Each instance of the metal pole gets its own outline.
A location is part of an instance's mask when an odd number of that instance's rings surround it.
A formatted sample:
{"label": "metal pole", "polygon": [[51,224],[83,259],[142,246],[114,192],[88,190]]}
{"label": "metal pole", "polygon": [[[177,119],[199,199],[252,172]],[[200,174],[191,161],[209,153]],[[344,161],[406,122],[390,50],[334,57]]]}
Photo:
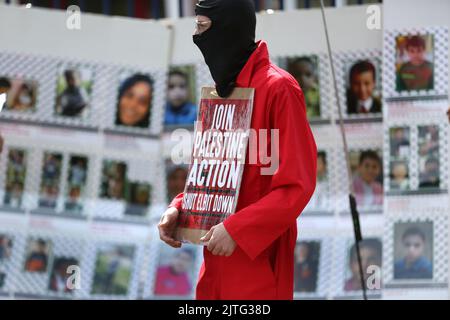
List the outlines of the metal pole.
{"label": "metal pole", "polygon": [[283,10],[287,11],[292,10],[298,9],[297,8],[297,4],[295,0],[284,0],[284,6]]}
{"label": "metal pole", "polygon": [[320,0],[320,4],[326,39],[328,52],[334,87],[336,101],[338,109],[339,123],[345,156],[345,161],[346,161],[349,189],[350,190],[349,199],[350,209],[352,216],[355,240],[355,246],[359,268],[360,278],[364,301],[367,300],[366,287],[360,252],[359,243],[362,239],[361,231],[359,221],[359,216],[354,195],[354,190],[352,182],[352,176],[346,135],[343,121],[342,110],[339,97],[336,78],[333,58],[331,48],[327,24],[326,20],[323,0]]}
{"label": "metal pole", "polygon": [[180,1],[170,0],[165,0],[164,3],[166,15],[166,17],[172,19],[176,19],[180,17]]}

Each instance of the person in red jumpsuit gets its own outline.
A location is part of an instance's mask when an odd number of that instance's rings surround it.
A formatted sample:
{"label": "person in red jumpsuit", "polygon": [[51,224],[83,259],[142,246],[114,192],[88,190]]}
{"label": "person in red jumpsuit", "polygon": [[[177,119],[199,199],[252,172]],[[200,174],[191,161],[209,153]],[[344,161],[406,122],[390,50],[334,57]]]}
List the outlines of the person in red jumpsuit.
{"label": "person in red jumpsuit", "polygon": [[[297,238],[297,218],[309,201],[314,191],[316,182],[316,162],[317,150],[314,138],[307,120],[305,102],[301,88],[292,76],[270,62],[267,44],[263,41],[255,42],[256,15],[253,0],[203,0],[196,5],[197,25],[194,42],[202,52],[216,85],[216,91],[222,97],[228,97],[235,87],[255,88],[254,104],[251,125],[251,129],[279,130],[278,149],[278,166],[272,175],[261,174],[261,169],[271,166],[259,160],[254,165],[246,161],[236,211],[223,222],[213,227],[202,239],[205,243],[204,258],[196,289],[196,299],[219,299],[223,300],[238,299],[254,300],[259,299],[293,299],[294,250]],[[158,226],[161,240],[174,247],[180,247],[181,243],[173,238],[183,194],[179,194],[169,205]],[[271,150],[270,144],[266,149]]]}

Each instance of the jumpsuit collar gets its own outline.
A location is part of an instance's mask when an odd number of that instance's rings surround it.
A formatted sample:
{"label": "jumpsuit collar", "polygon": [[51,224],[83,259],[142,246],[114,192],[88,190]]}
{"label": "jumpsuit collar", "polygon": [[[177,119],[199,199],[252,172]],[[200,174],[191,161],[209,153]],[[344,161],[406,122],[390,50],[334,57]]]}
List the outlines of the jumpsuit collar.
{"label": "jumpsuit collar", "polygon": [[236,81],[237,87],[249,87],[252,79],[256,71],[265,66],[269,65],[270,61],[269,60],[269,55],[266,41],[261,40],[257,42],[257,47],[248,60],[239,74]]}

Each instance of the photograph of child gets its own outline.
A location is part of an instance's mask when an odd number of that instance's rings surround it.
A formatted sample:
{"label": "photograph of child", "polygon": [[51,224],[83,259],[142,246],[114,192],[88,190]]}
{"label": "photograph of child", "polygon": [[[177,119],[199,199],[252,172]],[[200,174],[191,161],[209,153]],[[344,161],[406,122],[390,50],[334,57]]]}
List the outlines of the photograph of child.
{"label": "photograph of child", "polygon": [[92,286],[92,294],[117,295],[126,295],[129,287],[132,273],[135,247],[130,245],[107,245],[98,250],[96,260],[93,283]]}
{"label": "photograph of child", "polygon": [[0,289],[3,289],[5,283],[6,277],[6,273],[5,273],[1,271],[0,272]]}
{"label": "photograph of child", "polygon": [[69,117],[83,117],[87,116],[91,98],[93,82],[93,72],[90,68],[79,66],[81,67],[74,67],[60,66],[58,71],[57,90],[57,95],[55,109],[55,114],[57,115]]}
{"label": "photograph of child", "polygon": [[10,149],[8,155],[8,159],[6,171],[5,193],[4,198],[4,205],[10,207],[17,208],[21,207],[23,195],[25,187],[26,171],[26,163],[27,159],[26,155],[26,151],[19,149]]}
{"label": "photograph of child", "polygon": [[294,275],[294,292],[307,293],[311,293],[317,291],[317,284],[319,267],[320,251],[320,245],[321,245],[319,241],[302,241],[297,243],[294,252],[295,256]]}
{"label": "photograph of child", "polygon": [[41,180],[40,190],[39,207],[55,209],[56,205],[60,186],[59,187],[60,182],[62,165],[62,161],[63,157],[62,154],[46,152],[45,154],[44,152]]}
{"label": "photograph of child", "polygon": [[165,110],[165,117],[164,124],[169,126],[182,125],[193,125],[197,117],[197,107],[195,103],[195,71],[194,66],[187,66],[183,68],[173,68],[168,75],[167,94],[167,98]]}
{"label": "photograph of child", "polygon": [[[366,285],[366,289],[370,290],[368,283],[368,278],[374,275],[381,276],[381,273],[368,272],[371,271],[368,267],[375,266],[381,269],[382,263],[382,244],[380,240],[375,238],[367,238],[359,243],[362,268],[364,272],[364,278]],[[362,290],[360,273],[355,244],[352,244],[348,251],[348,267],[346,271],[347,275],[344,285],[344,290],[345,292]],[[381,279],[371,279],[370,283],[380,283]],[[373,290],[377,290],[382,288],[371,289]]]}
{"label": "photograph of child", "polygon": [[303,91],[306,105],[308,118],[316,118],[321,116],[320,93],[318,70],[318,57],[314,55],[312,56],[306,56],[291,58],[287,59],[287,71],[296,79]]}
{"label": "photograph of child", "polygon": [[305,210],[324,210],[329,209],[329,187],[328,174],[327,159],[327,155],[325,151],[318,151],[317,157],[316,180],[316,188],[313,195],[310,200]]}
{"label": "photograph of child", "polygon": [[23,112],[24,111],[35,111],[35,106],[37,98],[37,82],[33,81],[26,80],[21,78],[16,78],[0,77],[0,95],[7,94],[0,101],[0,109]]}
{"label": "photograph of child", "polygon": [[79,264],[78,259],[71,257],[55,257],[53,264],[51,268],[49,281],[48,288],[50,291],[60,293],[73,293],[74,286],[69,285],[74,283],[68,283],[71,274],[69,271],[69,266],[78,266]]}
{"label": "photograph of child", "polygon": [[382,162],[380,154],[380,151],[370,150],[365,150],[363,151],[350,151],[350,157],[351,167],[353,175],[353,179],[352,183],[357,204],[360,208],[365,209],[382,206],[383,200],[383,177]]}
{"label": "photograph of child", "polygon": [[11,86],[10,80],[6,77],[0,77],[0,112],[5,108],[6,110],[6,105],[7,95],[9,90]]}
{"label": "photograph of child", "polygon": [[121,200],[125,198],[125,194],[127,181],[127,167],[126,163],[117,161],[103,160],[103,166],[101,183],[100,198],[112,199]]}
{"label": "photograph of child", "polygon": [[159,257],[158,266],[155,277],[154,290],[154,295],[163,296],[187,296],[191,294],[193,289],[194,281],[196,254],[196,250],[195,246],[184,246],[180,249],[174,249],[164,245],[160,247],[161,252]]}
{"label": "photograph of child", "polygon": [[11,256],[12,252],[13,242],[11,237],[5,234],[0,234],[0,264],[1,264],[8,260]]}
{"label": "photograph of child", "polygon": [[348,71],[346,80],[347,86],[347,114],[365,114],[382,113],[382,107],[380,89],[380,82],[377,78],[379,73],[379,64],[368,60],[360,60],[353,64]]}
{"label": "photograph of child", "polygon": [[390,164],[390,189],[393,190],[408,190],[409,188],[409,174],[408,163],[405,161],[391,161]]}
{"label": "photograph of child", "polygon": [[419,188],[440,188],[440,173],[439,150],[439,127],[435,125],[428,126],[418,126],[418,132],[419,168]]}
{"label": "photograph of child", "polygon": [[24,269],[28,272],[37,272],[41,273],[46,272],[50,260],[52,249],[52,244],[50,240],[45,240],[41,238],[29,238],[27,244],[27,251],[25,264]]}
{"label": "photograph of child", "polygon": [[154,92],[153,80],[149,75],[136,73],[125,78],[120,84],[118,91],[118,96],[117,101],[115,125],[140,128],[149,128],[152,103]]}
{"label": "photograph of child", "polygon": [[88,158],[81,156],[71,156],[69,162],[69,171],[66,189],[65,211],[75,213],[81,213],[83,207],[81,202],[84,191],[86,186],[87,174]]}
{"label": "photograph of child", "polygon": [[391,159],[408,159],[410,155],[410,129],[407,127],[394,127],[389,129],[390,139],[390,155]]}
{"label": "photograph of child", "polygon": [[166,161],[167,175],[167,202],[170,203],[175,196],[184,191],[186,181],[188,173],[188,168],[184,165],[175,165],[170,161]]}
{"label": "photograph of child", "polygon": [[400,92],[405,91],[409,91],[430,90],[434,89],[434,50],[433,35],[429,34],[425,34],[421,35],[401,35],[396,38],[396,91]]}
{"label": "photograph of child", "polygon": [[130,182],[127,192],[128,193],[126,197],[127,201],[127,207],[126,205],[125,215],[135,216],[139,216],[143,217],[147,215],[148,209],[151,201],[150,197],[151,193],[151,185],[147,183]]}
{"label": "photograph of child", "polygon": [[407,223],[396,223],[394,226],[394,259],[394,279],[432,279],[433,275],[433,222],[423,222],[411,223]]}

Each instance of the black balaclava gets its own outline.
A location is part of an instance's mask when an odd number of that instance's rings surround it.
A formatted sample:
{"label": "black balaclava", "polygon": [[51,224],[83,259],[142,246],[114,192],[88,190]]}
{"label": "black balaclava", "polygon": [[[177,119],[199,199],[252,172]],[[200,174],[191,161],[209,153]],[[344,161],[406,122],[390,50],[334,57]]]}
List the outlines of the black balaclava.
{"label": "black balaclava", "polygon": [[220,97],[228,97],[232,92],[235,86],[235,82],[238,75],[257,46],[255,40],[256,17],[254,4],[252,0],[204,0],[197,3],[195,11],[196,15],[201,15],[206,16],[211,19],[212,23],[211,27],[203,33],[193,36],[194,43],[198,46],[204,57],[213,78],[216,83],[216,89]]}

